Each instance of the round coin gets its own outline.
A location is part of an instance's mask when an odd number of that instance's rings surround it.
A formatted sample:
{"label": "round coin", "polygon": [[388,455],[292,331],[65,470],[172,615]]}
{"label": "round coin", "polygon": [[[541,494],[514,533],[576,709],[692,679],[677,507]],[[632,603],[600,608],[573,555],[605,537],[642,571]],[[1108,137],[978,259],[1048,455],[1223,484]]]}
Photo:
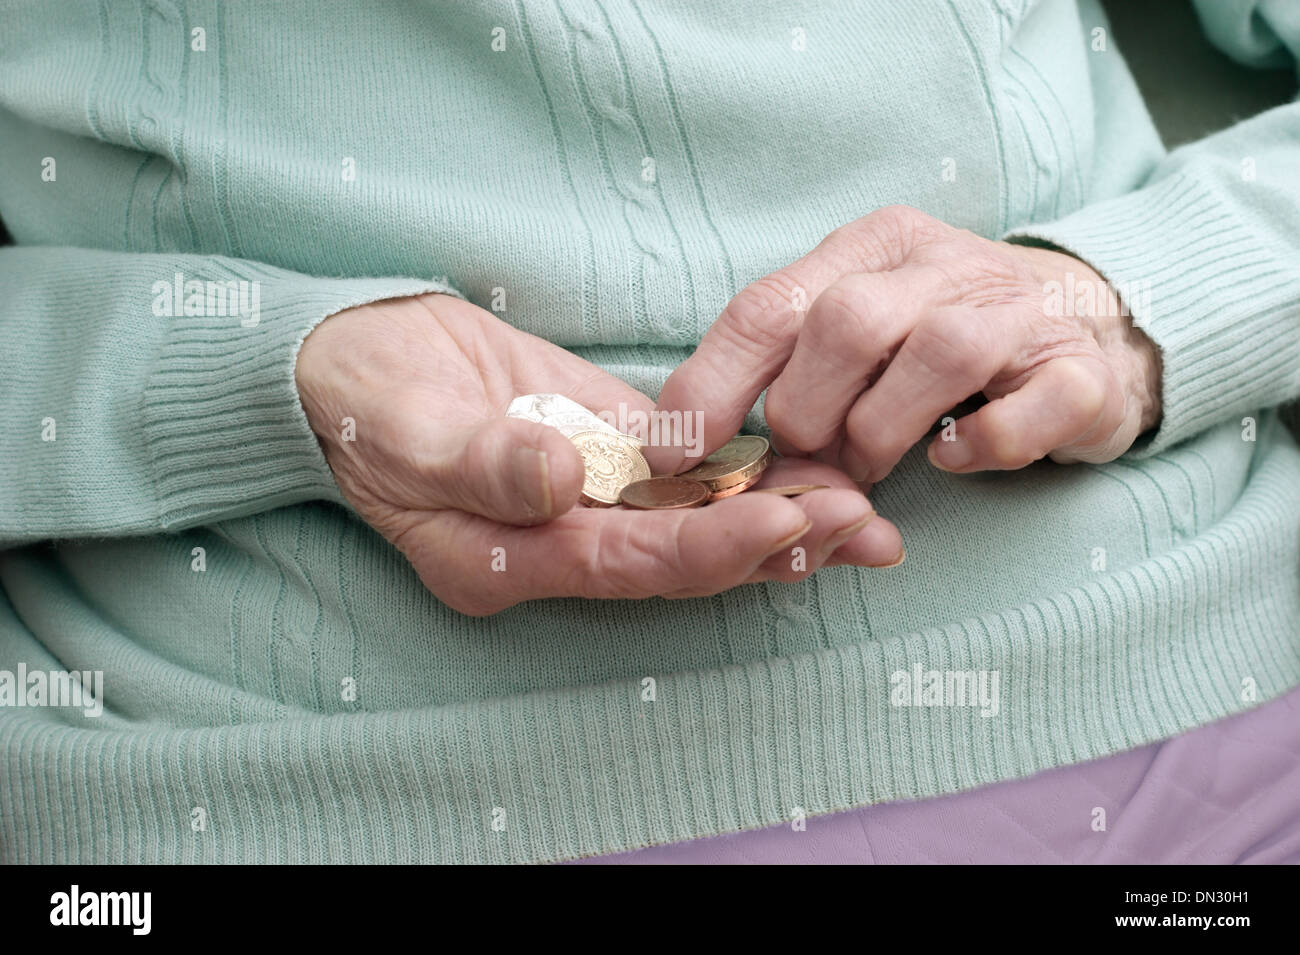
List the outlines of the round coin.
{"label": "round coin", "polygon": [[759,488],[755,489],[756,493],[769,493],[787,497],[799,496],[806,493],[821,489],[827,489],[829,486],[823,485],[803,484],[805,485],[778,486]]}
{"label": "round coin", "polygon": [[585,476],[581,500],[590,506],[611,506],[617,503],[621,492],[626,485],[650,478],[649,466],[633,441],[621,434],[587,429],[568,436],[578,449],[584,460]]}
{"label": "round coin", "polygon": [[710,493],[705,485],[697,481],[673,477],[654,477],[629,484],[622,489],[620,501],[625,507],[647,510],[689,508],[701,506],[709,499]]}
{"label": "round coin", "polygon": [[749,435],[738,435],[704,459],[701,463],[676,476],[702,482],[714,493],[741,484],[752,485],[753,479],[760,475],[770,462],[772,455],[769,443],[764,437]]}
{"label": "round coin", "polygon": [[741,493],[749,489],[761,479],[763,473],[759,472],[753,475],[741,483],[728,486],[711,492],[708,499],[710,503]]}

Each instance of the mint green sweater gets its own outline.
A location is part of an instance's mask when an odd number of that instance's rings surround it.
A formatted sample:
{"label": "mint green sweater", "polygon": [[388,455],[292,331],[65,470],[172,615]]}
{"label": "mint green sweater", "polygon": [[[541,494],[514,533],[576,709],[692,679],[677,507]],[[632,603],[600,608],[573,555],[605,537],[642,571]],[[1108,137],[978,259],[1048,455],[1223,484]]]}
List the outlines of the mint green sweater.
{"label": "mint green sweater", "polygon": [[[74,707],[0,706],[0,861],[551,861],[742,829],[883,801],[946,793],[1120,751],[1244,709],[1300,683],[1300,451],[1275,409],[1300,394],[1300,104],[1282,107],[1167,155],[1095,3],[965,0],[726,4],[640,0],[394,4],[7,1],[0,33],[0,214],[17,244],[0,255],[0,672],[103,671],[102,716]],[[425,591],[400,555],[343,504],[297,400],[292,371],[299,342],[323,318],[357,302],[446,288],[654,393],[740,287],[802,255],[833,228],[887,203],[907,203],[978,234],[1050,240],[1089,261],[1116,284],[1145,283],[1136,319],[1164,352],[1164,423],[1142,446],[1108,466],[1040,464],[1019,472],[951,477],[912,453],[873,496],[904,533],[909,559],[895,570],[830,569],[799,584],[765,583],[694,601],[538,601],[483,620],[459,616]],[[1279,66],[1300,48],[1297,6],[1239,0],[1200,7],[1211,37],[1243,62]],[[996,671],[999,708],[891,705],[892,674],[913,669]],[[258,309],[198,316],[164,301],[177,273],[185,280],[258,282]]]}

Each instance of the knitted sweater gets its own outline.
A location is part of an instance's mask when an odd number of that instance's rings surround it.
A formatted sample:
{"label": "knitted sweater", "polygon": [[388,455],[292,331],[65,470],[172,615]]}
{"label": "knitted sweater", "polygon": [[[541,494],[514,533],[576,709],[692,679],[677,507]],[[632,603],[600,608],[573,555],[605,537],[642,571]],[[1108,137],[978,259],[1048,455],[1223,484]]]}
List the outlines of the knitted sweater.
{"label": "knitted sweater", "polygon": [[[1275,409],[1300,393],[1300,104],[1281,107],[1166,155],[1099,9],[1091,0],[955,0],[656,4],[651,0],[380,4],[7,0],[0,42],[0,213],[16,245],[0,251],[0,860],[9,861],[545,861],[629,849],[891,800],[942,794],[1117,752],[1253,706],[1300,683],[1300,451]],[[902,531],[909,559],[894,570],[827,569],[798,584],[758,583],[694,601],[535,601],[486,619],[462,617],[428,593],[399,554],[344,504],[298,403],[292,372],[299,343],[321,319],[355,303],[447,289],[597,363],[653,396],[738,289],[804,253],[835,227],[888,203],[906,203],[980,235],[1052,241],[1134,294],[1135,319],[1164,353],[1163,424],[1117,462],[952,477],[911,453],[872,497]],[[1200,7],[1211,37],[1244,62],[1279,66],[1300,47],[1296,6],[1236,0]],[[96,705],[53,705],[60,671],[90,674]],[[958,698],[964,676],[995,692]]]}

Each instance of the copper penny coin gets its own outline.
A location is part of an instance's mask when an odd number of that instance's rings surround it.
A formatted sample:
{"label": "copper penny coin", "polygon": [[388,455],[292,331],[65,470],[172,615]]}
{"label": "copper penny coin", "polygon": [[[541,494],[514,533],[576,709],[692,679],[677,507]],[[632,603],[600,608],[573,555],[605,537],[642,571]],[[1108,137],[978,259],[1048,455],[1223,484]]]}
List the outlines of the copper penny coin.
{"label": "copper penny coin", "polygon": [[761,471],[756,473],[741,483],[728,486],[717,490],[711,491],[708,499],[711,503],[743,492],[749,489],[761,479],[762,475]]}
{"label": "copper penny coin", "polygon": [[709,490],[705,485],[697,481],[674,477],[654,477],[628,484],[621,490],[620,503],[629,508],[651,510],[689,508],[703,505],[710,498]]}

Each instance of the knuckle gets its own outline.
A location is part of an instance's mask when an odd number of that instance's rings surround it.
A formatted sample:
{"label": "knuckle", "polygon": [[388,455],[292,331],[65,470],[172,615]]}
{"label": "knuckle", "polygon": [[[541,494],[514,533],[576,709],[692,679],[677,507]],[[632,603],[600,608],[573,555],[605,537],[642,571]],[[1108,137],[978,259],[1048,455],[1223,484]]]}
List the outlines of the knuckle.
{"label": "knuckle", "polygon": [[680,547],[680,526],[674,531],[661,536],[645,529],[644,525],[638,524],[623,530],[608,532],[617,536],[606,552],[618,557],[602,569],[607,582],[615,586],[617,595],[640,598],[674,590],[691,583],[694,576],[688,572],[692,562],[691,555]]}
{"label": "knuckle", "polygon": [[878,465],[890,459],[898,448],[905,443],[905,439],[891,427],[890,423],[871,411],[867,403],[862,403],[851,410],[846,422],[846,435],[853,448],[861,457],[874,466]]}
{"label": "knuckle", "polygon": [[479,475],[492,473],[489,469],[493,451],[507,422],[517,420],[505,418],[471,434],[458,461],[444,461],[443,463],[450,466],[444,468],[443,479],[460,484],[475,480]]}
{"label": "knuckle", "polygon": [[1061,379],[1060,386],[1063,392],[1068,395],[1079,425],[1085,428],[1090,427],[1096,423],[1107,407],[1110,391],[1103,376],[1083,362],[1075,361],[1066,361],[1061,363],[1059,374]]}
{"label": "knuckle", "polygon": [[1011,424],[1006,416],[995,414],[987,414],[980,422],[980,431],[983,456],[990,466],[998,469],[1012,470],[1024,467],[1042,457],[1029,444],[1021,429]]}
{"label": "knuckle", "polygon": [[943,222],[914,207],[903,204],[892,204],[877,209],[857,222],[888,237],[901,247],[908,248],[953,230]]}
{"label": "knuckle", "polygon": [[780,378],[769,388],[764,401],[764,417],[773,432],[780,435],[798,450],[806,453],[816,449],[806,446],[808,436],[805,424],[806,418],[798,412],[797,402],[790,386]]}
{"label": "knuckle", "polygon": [[598,597],[598,585],[603,582],[608,585],[618,572],[618,562],[606,561],[604,555],[611,550],[608,528],[567,528],[552,540],[549,552],[553,559],[551,565],[555,570],[554,585],[548,589],[551,596]]}
{"label": "knuckle", "polygon": [[844,328],[855,330],[861,325],[861,315],[870,310],[871,302],[869,296],[863,294],[861,283],[853,277],[839,279],[826,288],[817,298],[810,309],[807,321],[809,328],[827,337],[846,337],[841,334]]}
{"label": "knuckle", "polygon": [[425,565],[436,566],[438,556],[429,535],[421,522],[413,519],[407,511],[397,508],[385,507],[364,515],[368,523],[382,534],[418,571],[422,571]]}
{"label": "knuckle", "polygon": [[675,559],[676,535],[661,536],[649,531],[642,522],[618,521],[603,521],[593,526],[569,529],[553,550],[557,565],[561,567],[558,595],[591,598],[611,597],[626,598],[648,597],[685,584],[679,581],[681,562]]}
{"label": "knuckle", "polygon": [[1017,470],[1027,467],[1038,460],[1040,456],[1027,451],[1022,447],[1014,447],[994,456],[993,462],[997,469],[1004,470]]}
{"label": "knuckle", "polygon": [[856,275],[842,278],[831,285],[818,296],[808,314],[805,332],[827,362],[835,364],[860,363],[876,356],[883,344],[884,331],[880,320],[883,310],[887,309],[890,297],[887,290],[871,276]]}
{"label": "knuckle", "polygon": [[513,418],[500,421],[471,435],[460,454],[441,459],[424,470],[428,480],[435,486],[441,501],[477,512],[512,513],[518,516],[526,516],[529,508],[520,500],[518,509],[502,506],[517,497],[510,489],[510,479],[500,466],[502,445],[509,440],[514,430],[511,426],[517,423]]}
{"label": "knuckle", "polygon": [[973,310],[942,310],[933,313],[919,325],[907,342],[921,364],[937,378],[954,378],[960,381],[976,381],[985,375],[992,352],[988,330]]}
{"label": "knuckle", "polygon": [[911,234],[918,230],[924,230],[938,224],[937,220],[917,208],[901,203],[894,203],[879,208],[863,218],[861,222],[871,222],[900,234]]}
{"label": "knuckle", "polygon": [[818,252],[838,260],[845,268],[851,267],[876,269],[890,267],[905,257],[911,233],[904,216],[891,212],[889,207],[835,228],[819,243]]}
{"label": "knuckle", "polygon": [[859,456],[869,467],[869,476],[876,478],[887,472],[902,454],[907,443],[900,435],[879,429],[869,432],[861,430],[850,432],[852,445]]}
{"label": "knuckle", "polygon": [[795,307],[805,293],[800,286],[784,274],[779,272],[754,281],[729,302],[715,327],[728,343],[749,353],[765,356],[792,343],[800,325],[800,317]]}
{"label": "knuckle", "polygon": [[787,415],[768,419],[768,423],[774,435],[790,447],[796,456],[810,456],[825,447],[830,442],[823,433],[817,430],[803,418],[797,415]]}

